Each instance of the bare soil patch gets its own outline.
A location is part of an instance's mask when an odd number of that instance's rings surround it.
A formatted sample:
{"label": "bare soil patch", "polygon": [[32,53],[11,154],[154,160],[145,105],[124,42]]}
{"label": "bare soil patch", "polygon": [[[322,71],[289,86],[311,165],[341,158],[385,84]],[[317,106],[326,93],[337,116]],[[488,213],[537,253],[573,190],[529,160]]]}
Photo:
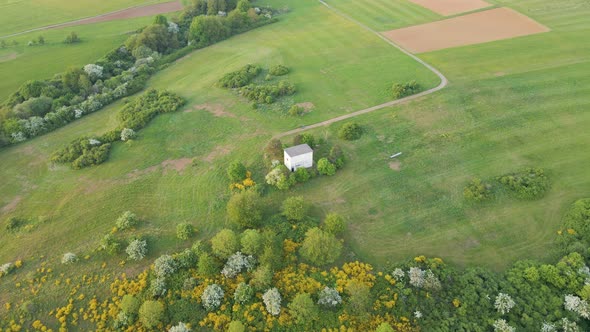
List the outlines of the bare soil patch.
{"label": "bare soil patch", "polygon": [[123,19],[127,19],[161,14],[178,11],[183,9],[183,4],[179,1],[170,1],[172,2],[160,3],[151,5],[134,7],[100,15],[83,19],[45,27],[45,29],[59,28],[64,27],[82,25]]}
{"label": "bare soil patch", "polygon": [[181,159],[170,160],[166,160],[161,163],[161,164],[163,168],[163,173],[166,174],[171,170],[175,170],[176,172],[181,173],[192,163],[192,158],[179,158]]}
{"label": "bare soil patch", "polygon": [[444,16],[448,16],[471,11],[491,6],[492,5],[482,0],[409,0],[412,2],[436,13]]}
{"label": "bare soil patch", "polygon": [[226,111],[224,106],[220,104],[214,104],[204,103],[206,104],[196,105],[191,109],[186,110],[185,112],[189,113],[193,111],[194,110],[204,110],[212,114],[217,117],[225,117],[236,118],[236,115],[230,112]]}
{"label": "bare soil patch", "polygon": [[385,32],[382,34],[404,48],[414,53],[426,52],[460,46],[476,44],[546,32],[551,30],[528,17],[508,8],[498,8],[434,22]]}
{"label": "bare soil patch", "polygon": [[14,211],[15,209],[22,199],[23,198],[19,195],[18,195],[13,199],[0,210],[3,213],[1,214],[5,214]]}
{"label": "bare soil patch", "polygon": [[7,62],[16,59],[18,55],[16,52],[11,52],[11,53],[1,56],[0,57],[0,63],[5,62]]}
{"label": "bare soil patch", "polygon": [[218,158],[219,157],[224,156],[230,153],[232,149],[226,146],[216,146],[203,160],[207,162],[211,162]]}
{"label": "bare soil patch", "polygon": [[401,162],[399,161],[393,161],[389,163],[389,168],[395,171],[400,171],[401,169]]}

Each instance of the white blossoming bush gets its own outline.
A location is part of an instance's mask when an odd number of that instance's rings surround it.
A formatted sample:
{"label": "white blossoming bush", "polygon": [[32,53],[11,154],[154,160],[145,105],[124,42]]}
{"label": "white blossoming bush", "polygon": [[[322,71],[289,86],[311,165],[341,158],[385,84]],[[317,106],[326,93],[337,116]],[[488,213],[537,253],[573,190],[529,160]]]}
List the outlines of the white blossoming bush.
{"label": "white blossoming bush", "polygon": [[424,282],[425,271],[417,267],[413,267],[411,268],[410,268],[408,273],[410,286],[411,285],[420,288],[423,286]]}
{"label": "white blossoming bush", "polygon": [[326,287],[321,291],[320,291],[318,300],[318,304],[328,307],[335,307],[340,304],[341,304],[342,300],[341,296],[337,290],[333,288]]}
{"label": "white blossoming bush", "polygon": [[176,325],[171,327],[168,331],[169,332],[190,332],[191,330],[187,325],[181,322],[180,322]]}
{"label": "white blossoming bush", "polygon": [[0,265],[0,277],[7,275],[13,270],[14,266],[12,263],[4,263],[6,264]]}
{"label": "white blossoming bush", "polygon": [[578,326],[577,326],[576,322],[570,321],[566,318],[563,318],[562,321],[561,327],[563,332],[578,332],[579,330]]}
{"label": "white blossoming bush", "polygon": [[545,322],[542,324],[541,331],[542,332],[555,332],[556,330],[556,326],[554,324]]}
{"label": "white blossoming bush", "polygon": [[143,259],[147,253],[147,242],[144,240],[137,239],[132,241],[126,249],[126,252],[129,258],[129,259],[133,260],[138,261]]}
{"label": "white blossoming bush", "polygon": [[220,306],[223,298],[225,294],[223,290],[218,284],[212,284],[206,287],[201,297],[202,303],[206,310],[211,311],[215,309]]}
{"label": "white blossoming bush", "polygon": [[27,138],[23,132],[21,131],[13,133],[12,132],[11,137],[12,141],[16,143],[25,141]]}
{"label": "white blossoming bush", "polygon": [[62,264],[71,264],[75,262],[76,262],[77,258],[76,254],[70,252],[63,254],[61,261]]}
{"label": "white blossoming bush", "polygon": [[245,268],[247,271],[251,271],[254,266],[255,262],[254,257],[250,255],[248,256],[243,255],[241,252],[237,252],[229,257],[224,267],[221,272],[226,278],[233,278],[239,274]]}
{"label": "white blossoming bush", "polygon": [[282,299],[280,294],[276,288],[271,288],[264,293],[262,298],[266,308],[267,312],[268,312],[272,315],[276,316],[280,314],[281,308],[281,301]]}
{"label": "white blossoming bush", "polygon": [[441,283],[434,273],[430,270],[426,270],[424,274],[424,279],[422,287],[427,290],[438,290],[442,287]]}
{"label": "white blossoming bush", "polygon": [[92,145],[100,145],[101,143],[102,142],[96,139],[91,139],[93,138],[89,139],[89,144]]}
{"label": "white blossoming bush", "polygon": [[121,132],[121,133],[120,137],[122,141],[126,141],[135,137],[136,136],[136,132],[133,129],[129,128],[124,128]]}
{"label": "white blossoming bush", "polygon": [[504,293],[499,293],[496,297],[495,301],[494,306],[497,311],[502,314],[507,314],[514,307],[515,303],[513,299],[508,295]]}
{"label": "white blossoming bush", "polygon": [[76,119],[80,118],[83,114],[82,110],[78,109],[75,109],[74,112],[74,116]]}
{"label": "white blossoming bush", "polygon": [[423,317],[423,313],[422,315],[421,311],[416,310],[414,313],[414,317],[417,319],[419,319]]}
{"label": "white blossoming bush", "polygon": [[511,326],[503,319],[498,319],[493,323],[494,331],[495,332],[515,332],[516,330],[515,328]]}
{"label": "white blossoming bush", "polygon": [[176,262],[172,256],[168,255],[163,255],[155,260],[154,265],[154,272],[158,278],[163,278],[168,276],[172,274],[176,271],[177,267]]}
{"label": "white blossoming bush", "polygon": [[86,64],[83,69],[90,77],[90,78],[95,79],[101,78],[103,75],[103,67],[95,64]]}
{"label": "white blossoming bush", "polygon": [[234,300],[239,303],[243,304],[249,301],[254,295],[254,291],[252,287],[247,284],[243,282],[239,284],[238,285],[234,293]]}
{"label": "white blossoming bush", "polygon": [[582,317],[588,319],[590,318],[590,308],[586,300],[584,300],[577,296],[571,295],[565,295],[564,304],[565,309],[576,313]]}
{"label": "white blossoming bush", "polygon": [[130,211],[125,211],[116,221],[116,225],[119,230],[124,230],[130,228],[138,224],[138,219],[136,215]]}
{"label": "white blossoming bush", "polygon": [[400,281],[405,277],[405,273],[402,269],[398,268],[397,268],[395,269],[394,269],[391,275],[393,276],[395,280],[399,282]]}
{"label": "white blossoming bush", "polygon": [[179,28],[177,24],[173,22],[168,22],[168,31],[172,33],[177,33],[179,32]]}
{"label": "white blossoming bush", "polygon": [[162,297],[166,294],[167,290],[166,282],[164,278],[162,277],[157,277],[151,281],[150,288],[151,292],[154,297]]}

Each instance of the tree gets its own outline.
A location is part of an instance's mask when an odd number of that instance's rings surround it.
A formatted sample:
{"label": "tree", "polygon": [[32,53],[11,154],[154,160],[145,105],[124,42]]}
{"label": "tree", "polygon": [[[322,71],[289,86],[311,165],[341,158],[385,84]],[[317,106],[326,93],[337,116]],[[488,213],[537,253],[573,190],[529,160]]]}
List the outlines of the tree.
{"label": "tree", "polygon": [[80,68],[74,67],[70,67],[62,76],[62,82],[65,87],[71,91],[76,94],[86,87],[81,85],[81,81],[84,76],[88,81],[89,81],[86,73]]}
{"label": "tree", "polygon": [[312,134],[308,133],[305,133],[300,135],[296,135],[293,140],[293,144],[295,145],[304,144],[308,144],[312,149],[315,145],[315,138]]}
{"label": "tree", "polygon": [[247,229],[242,233],[240,242],[241,244],[241,251],[246,254],[251,255],[257,255],[260,253],[262,246],[262,237],[258,230],[252,229]]}
{"label": "tree", "polygon": [[268,160],[272,161],[273,160],[279,160],[279,161],[283,159],[283,149],[281,141],[279,139],[273,138],[275,139],[270,140],[266,146],[264,152],[265,150],[265,156]]}
{"label": "tree", "polygon": [[121,304],[120,305],[122,313],[123,311],[126,315],[130,316],[134,316],[138,314],[140,307],[141,304],[139,300],[136,296],[128,294],[125,294],[121,300]]}
{"label": "tree", "polygon": [[193,225],[187,222],[185,222],[177,225],[176,230],[177,238],[178,238],[182,240],[187,240],[191,237],[192,237],[194,233],[194,229]]}
{"label": "tree", "polygon": [[245,179],[246,177],[247,170],[245,166],[240,162],[234,162],[228,167],[227,172],[228,178],[233,182],[239,182]]}
{"label": "tree", "polygon": [[236,7],[237,10],[244,13],[247,13],[251,6],[250,1],[248,0],[239,0]]}
{"label": "tree", "polygon": [[504,293],[499,293],[496,297],[494,304],[494,306],[499,313],[503,314],[507,314],[514,307],[515,303],[513,299],[508,295]]}
{"label": "tree", "polygon": [[76,33],[77,32],[72,32],[65,38],[64,43],[69,44],[76,43],[80,42],[80,38],[79,37]]}
{"label": "tree", "polygon": [[116,225],[119,230],[123,230],[128,229],[137,225],[138,221],[137,217],[133,212],[129,211],[125,211],[116,221]]}
{"label": "tree", "polygon": [[220,17],[216,16],[196,16],[193,20],[190,26],[189,35],[189,39],[193,41],[198,45],[202,46],[206,46],[227,38],[229,35],[229,28],[223,24]]}
{"label": "tree", "polygon": [[257,227],[262,219],[262,206],[259,195],[252,191],[243,191],[243,192],[235,194],[231,197],[227,205],[227,213],[230,221],[241,227],[248,228],[252,228]]}
{"label": "tree", "polygon": [[237,236],[232,230],[228,229],[224,229],[219,232],[211,239],[212,251],[216,256],[220,258],[225,259],[229,258],[232,254],[239,250],[239,241]]}
{"label": "tree", "polygon": [[129,245],[126,249],[126,252],[129,258],[129,259],[133,260],[138,261],[143,259],[147,253],[147,242],[144,240],[138,239],[134,239]]}
{"label": "tree", "polygon": [[349,312],[357,313],[361,316],[368,313],[370,310],[371,299],[370,288],[366,284],[361,281],[355,279],[351,279],[348,283],[346,287],[346,292],[348,293],[349,297],[347,304],[348,309],[349,307]]}
{"label": "tree", "polygon": [[322,158],[318,161],[317,165],[317,169],[320,174],[325,175],[331,176],[335,174],[336,172],[336,166],[330,162],[327,158]]}
{"label": "tree", "polygon": [[342,303],[342,299],[339,293],[336,289],[327,287],[326,287],[319,293],[318,298],[318,304],[328,307],[335,307]]}
{"label": "tree", "polygon": [[243,332],[245,331],[245,327],[242,322],[234,320],[229,323],[227,331],[230,332]]}
{"label": "tree", "polygon": [[140,33],[129,38],[126,42],[127,49],[134,50],[142,45],[160,53],[165,53],[170,49],[177,48],[179,43],[176,34],[170,33],[168,30],[167,26],[159,24],[155,24],[147,27]]}
{"label": "tree", "polygon": [[169,255],[163,255],[155,260],[154,265],[154,271],[157,277],[163,278],[172,275],[177,269],[177,264],[173,257]]}
{"label": "tree", "polygon": [[272,280],[273,274],[271,269],[269,265],[260,265],[252,274],[252,278],[250,281],[251,286],[258,290],[262,290],[268,287],[272,284]]}
{"label": "tree", "polygon": [[282,299],[280,294],[276,288],[271,288],[266,291],[262,296],[267,312],[274,316],[279,316],[281,309],[281,303]]}
{"label": "tree", "polygon": [[243,282],[239,284],[238,285],[234,293],[234,300],[239,303],[243,304],[251,300],[251,299],[254,295],[254,291],[252,287]]}
{"label": "tree", "polygon": [[319,315],[319,311],[316,305],[311,298],[310,294],[306,293],[298,293],[293,299],[291,303],[289,303],[288,307],[290,310],[291,315],[297,324],[308,326],[312,325],[314,321],[318,320]]}
{"label": "tree", "polygon": [[394,332],[394,330],[389,323],[385,322],[382,322],[375,331],[376,332]]}
{"label": "tree", "polygon": [[167,18],[163,15],[159,14],[160,15],[156,15],[154,19],[153,24],[157,24],[167,26],[168,22]]}
{"label": "tree", "polygon": [[150,329],[156,328],[160,324],[161,324],[164,317],[164,308],[163,304],[157,301],[145,301],[141,306],[139,310],[139,318],[142,324],[146,327]]}
{"label": "tree", "polygon": [[325,231],[335,235],[340,235],[345,229],[345,225],[344,218],[341,216],[335,213],[329,213],[324,220],[324,229]]}
{"label": "tree", "polygon": [[202,303],[205,308],[209,311],[215,310],[216,308],[220,306],[225,293],[219,285],[215,284],[210,284],[212,285],[207,286],[201,296]]}
{"label": "tree", "polygon": [[226,11],[226,0],[207,0],[207,15],[216,15],[221,11]]}
{"label": "tree", "polygon": [[218,262],[208,253],[204,252],[199,256],[197,266],[198,273],[204,276],[212,276],[218,274],[220,271],[220,267]]}
{"label": "tree", "polygon": [[338,133],[339,138],[350,141],[359,139],[362,135],[363,131],[361,126],[358,123],[354,122],[350,122],[352,123],[347,123],[343,125],[340,129]]}
{"label": "tree", "polygon": [[333,234],[327,233],[316,227],[314,227],[307,231],[304,240],[300,249],[300,253],[305,259],[314,264],[319,265],[323,265],[332,263],[340,256],[342,248],[342,244],[335,238]]}
{"label": "tree", "polygon": [[293,197],[290,197],[284,200],[282,204],[282,213],[288,220],[293,221],[300,221],[304,219],[307,215],[309,208],[308,204],[307,204],[302,196],[297,196]]}

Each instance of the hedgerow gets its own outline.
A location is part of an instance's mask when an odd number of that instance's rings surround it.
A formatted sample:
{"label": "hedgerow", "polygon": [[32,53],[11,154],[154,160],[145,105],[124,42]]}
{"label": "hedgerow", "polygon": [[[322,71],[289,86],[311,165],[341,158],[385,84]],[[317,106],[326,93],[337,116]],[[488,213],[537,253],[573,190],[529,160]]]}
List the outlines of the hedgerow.
{"label": "hedgerow", "polygon": [[254,78],[260,74],[261,70],[259,66],[249,64],[236,71],[225,74],[218,82],[218,85],[225,88],[239,88],[245,86],[251,82]]}

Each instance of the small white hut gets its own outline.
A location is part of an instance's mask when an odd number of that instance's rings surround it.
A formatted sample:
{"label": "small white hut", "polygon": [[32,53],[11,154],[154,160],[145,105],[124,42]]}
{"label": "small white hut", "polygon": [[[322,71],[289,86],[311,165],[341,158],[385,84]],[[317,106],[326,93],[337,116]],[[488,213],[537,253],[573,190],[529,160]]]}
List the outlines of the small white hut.
{"label": "small white hut", "polygon": [[313,151],[308,144],[303,144],[295,146],[284,149],[284,163],[287,168],[292,172],[301,167],[309,168],[313,166]]}

